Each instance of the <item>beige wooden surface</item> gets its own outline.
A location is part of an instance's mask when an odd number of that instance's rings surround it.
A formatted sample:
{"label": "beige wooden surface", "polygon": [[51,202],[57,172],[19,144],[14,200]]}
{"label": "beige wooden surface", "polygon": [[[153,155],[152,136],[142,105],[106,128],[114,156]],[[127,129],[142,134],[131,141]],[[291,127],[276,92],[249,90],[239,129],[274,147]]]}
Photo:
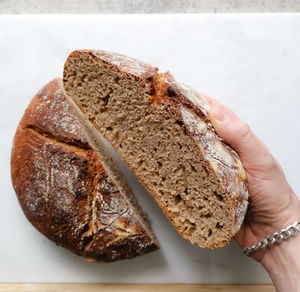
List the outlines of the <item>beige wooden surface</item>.
{"label": "beige wooden surface", "polygon": [[151,291],[160,292],[198,292],[239,292],[237,291],[246,292],[275,292],[273,285],[205,285],[195,284],[191,285],[183,284],[73,284],[51,283],[46,283],[40,284],[34,283],[0,283],[0,291],[11,292],[27,291],[42,292],[53,292],[57,291],[68,292],[114,292],[153,292]]}

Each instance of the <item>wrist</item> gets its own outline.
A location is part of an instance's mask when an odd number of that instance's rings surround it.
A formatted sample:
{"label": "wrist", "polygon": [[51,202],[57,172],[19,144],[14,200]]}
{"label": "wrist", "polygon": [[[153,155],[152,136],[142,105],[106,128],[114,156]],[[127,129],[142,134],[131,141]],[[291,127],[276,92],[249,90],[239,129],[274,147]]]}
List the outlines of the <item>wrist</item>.
{"label": "wrist", "polygon": [[[275,243],[273,246],[260,249],[253,253],[252,257],[263,265],[263,266],[269,274],[278,292],[285,291],[300,291],[300,232],[297,235],[281,242],[282,243]],[[277,214],[279,220],[278,221],[275,226],[272,226],[272,230],[265,235],[269,235],[275,231],[279,232],[279,230],[287,227],[296,221],[300,221],[300,202],[296,195],[292,193],[292,202],[289,207],[279,214]]]}
{"label": "wrist", "polygon": [[300,233],[297,236],[289,238],[289,240],[280,243],[266,249],[261,259],[261,263],[269,274],[274,284],[278,291],[299,291],[296,288],[300,289],[300,280],[299,276],[300,272]]}
{"label": "wrist", "polygon": [[[259,226],[264,232],[260,235],[255,235],[261,240],[265,237],[270,236],[275,232],[279,233],[282,229],[286,229],[290,225],[295,224],[293,223],[300,220],[300,202],[296,195],[293,193],[289,196],[291,197],[290,202],[288,207],[280,211],[280,213],[274,213],[274,217],[271,224],[266,224]],[[280,244],[276,243],[273,246],[260,249],[260,248],[255,251],[251,256],[254,259],[259,262],[263,265],[268,265],[269,262],[272,262],[273,256],[273,250],[278,248],[279,252],[283,248],[281,247],[287,245],[285,244],[293,239],[292,237],[287,240],[283,240]],[[300,233],[294,237],[294,238],[299,237],[300,239]],[[260,228],[255,228],[256,232],[260,230]],[[268,242],[272,241],[269,237]],[[257,241],[253,243],[258,243],[258,240]]]}
{"label": "wrist", "polygon": [[[260,258],[259,262],[263,265],[268,272],[271,272],[274,267],[281,267],[286,258],[287,259],[290,260],[291,257],[300,259],[300,233],[295,236],[296,237],[291,237],[287,240],[283,240],[280,244],[276,243],[273,246],[265,248],[264,250],[261,250]],[[294,193],[293,195],[294,201],[290,209],[286,210],[286,214],[277,215],[282,219],[276,230],[272,231],[278,232],[281,229],[285,228],[289,225],[293,224],[296,221],[300,221],[300,201]],[[300,261],[296,262],[300,265]]]}

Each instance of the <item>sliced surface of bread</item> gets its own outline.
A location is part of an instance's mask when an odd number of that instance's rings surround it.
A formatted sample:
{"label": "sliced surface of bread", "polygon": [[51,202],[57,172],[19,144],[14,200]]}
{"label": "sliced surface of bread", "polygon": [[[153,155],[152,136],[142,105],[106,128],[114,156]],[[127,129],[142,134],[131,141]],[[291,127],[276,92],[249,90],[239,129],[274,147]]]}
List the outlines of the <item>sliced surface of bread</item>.
{"label": "sliced surface of bread", "polygon": [[170,73],[159,73],[156,67],[120,54],[102,51],[82,50],[71,53],[65,64],[63,78],[65,89],[85,115],[111,144],[153,197],[182,236],[201,247],[208,248],[221,247],[228,243],[240,228],[247,210],[248,200],[245,171],[236,152],[219,138],[209,120],[210,105],[188,86],[176,82]]}
{"label": "sliced surface of bread", "polygon": [[108,262],[135,257],[158,249],[159,245],[142,211],[124,178],[112,160],[97,131],[86,119],[74,103],[66,96],[61,79],[55,79],[40,90],[30,103],[18,127],[14,140],[11,159],[12,182],[23,210],[29,221],[42,233],[57,244],[66,248],[90,261]]}

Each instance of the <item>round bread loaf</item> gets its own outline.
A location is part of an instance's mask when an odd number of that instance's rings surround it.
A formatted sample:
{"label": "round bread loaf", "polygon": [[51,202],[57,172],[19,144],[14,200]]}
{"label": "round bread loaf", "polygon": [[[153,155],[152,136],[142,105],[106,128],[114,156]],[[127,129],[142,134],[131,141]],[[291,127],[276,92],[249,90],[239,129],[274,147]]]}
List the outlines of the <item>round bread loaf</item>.
{"label": "round bread loaf", "polygon": [[157,68],[135,59],[120,54],[102,51],[84,50],[72,52],[65,64],[64,73],[64,85],[67,92],[82,111],[92,122],[99,131],[111,144],[157,202],[180,234],[185,238],[202,247],[209,248],[219,247],[227,244],[240,228],[246,212],[248,203],[248,195],[245,172],[237,153],[219,138],[209,120],[210,105],[188,86],[176,82],[169,72],[159,74]]}
{"label": "round bread loaf", "polygon": [[14,140],[11,158],[11,166],[12,182],[22,208],[29,221],[43,234],[58,244],[91,261],[97,261],[108,262],[130,258],[156,250],[159,246],[143,213],[132,194],[125,180],[115,165],[97,133],[93,127],[65,94],[61,79],[55,79],[38,92],[29,105],[18,127]]}

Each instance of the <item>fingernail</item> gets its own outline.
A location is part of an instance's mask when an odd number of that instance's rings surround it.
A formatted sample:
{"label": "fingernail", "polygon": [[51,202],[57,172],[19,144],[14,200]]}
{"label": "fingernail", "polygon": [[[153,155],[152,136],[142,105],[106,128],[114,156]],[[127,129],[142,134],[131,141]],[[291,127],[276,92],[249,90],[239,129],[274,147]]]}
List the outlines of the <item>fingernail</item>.
{"label": "fingernail", "polygon": [[231,113],[223,107],[219,105],[218,105],[212,108],[212,114],[214,119],[222,123],[224,123],[228,122],[231,116]]}

